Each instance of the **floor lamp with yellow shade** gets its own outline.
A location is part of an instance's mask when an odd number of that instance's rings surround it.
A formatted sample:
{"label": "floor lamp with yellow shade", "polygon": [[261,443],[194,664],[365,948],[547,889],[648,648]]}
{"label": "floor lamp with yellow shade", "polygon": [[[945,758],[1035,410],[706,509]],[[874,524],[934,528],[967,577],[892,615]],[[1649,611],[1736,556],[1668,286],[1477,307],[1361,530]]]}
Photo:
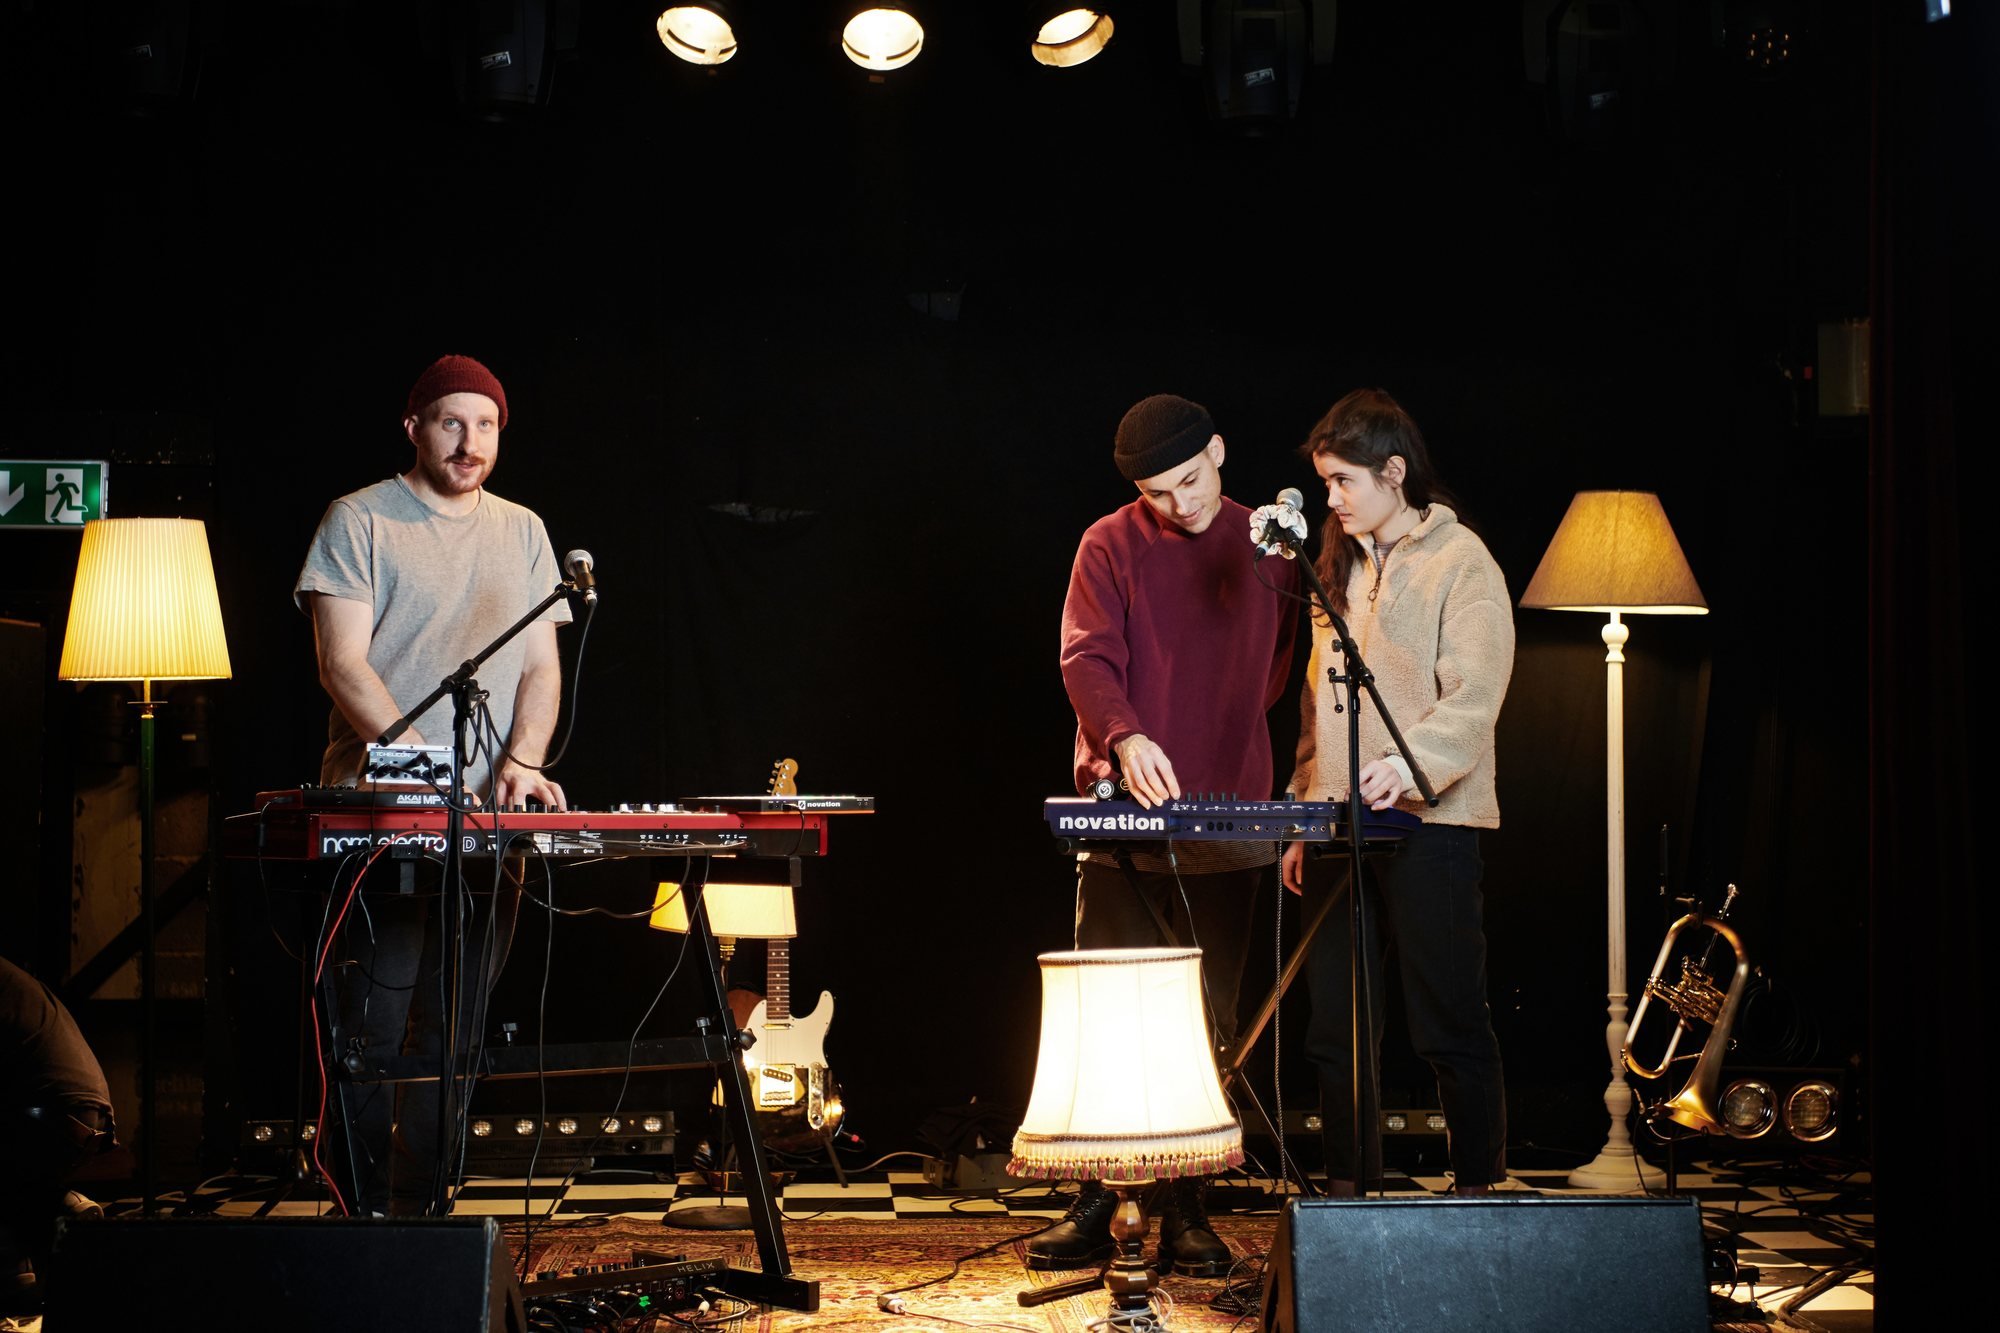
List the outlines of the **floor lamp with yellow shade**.
{"label": "floor lamp with yellow shade", "polygon": [[205,527],[200,520],[153,518],[104,518],[85,524],[58,674],[63,681],[139,681],[141,989],[141,1186],[144,1212],[156,1212],[158,1075],[155,955],[156,937],[154,870],[155,718],[154,682],[230,678],[231,670]]}
{"label": "floor lamp with yellow shade", "polygon": [[1623,1054],[1627,1032],[1624,809],[1623,650],[1630,634],[1621,617],[1627,614],[1705,615],[1708,608],[1656,494],[1641,491],[1595,490],[1577,492],[1519,603],[1522,608],[1594,612],[1610,617],[1600,633],[1607,648],[1607,747],[1606,770],[1608,1023],[1606,1033],[1612,1075],[1603,1099],[1610,1116],[1609,1137],[1594,1159],[1569,1175],[1572,1187],[1631,1193],[1664,1182],[1664,1173],[1638,1157],[1627,1125],[1634,1095],[1626,1081]]}

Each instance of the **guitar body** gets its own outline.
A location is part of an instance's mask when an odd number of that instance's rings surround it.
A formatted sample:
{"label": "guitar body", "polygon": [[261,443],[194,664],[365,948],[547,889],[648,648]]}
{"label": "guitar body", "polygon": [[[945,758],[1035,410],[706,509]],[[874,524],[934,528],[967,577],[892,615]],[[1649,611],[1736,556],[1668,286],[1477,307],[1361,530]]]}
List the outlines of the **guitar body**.
{"label": "guitar body", "polygon": [[765,1065],[786,1067],[825,1066],[824,1040],[832,1020],[834,1001],[830,993],[822,990],[812,1012],[803,1016],[794,1016],[783,1022],[774,1021],[769,1015],[767,1002],[759,1000],[745,1025],[759,1039],[750,1054]]}
{"label": "guitar body", "polygon": [[843,1113],[837,1087],[824,1058],[824,1039],[832,1020],[834,997],[822,990],[812,1013],[781,1023],[770,1021],[766,1003],[757,1003],[745,1028],[757,1036],[757,1043],[745,1056],[755,1109],[766,1146],[782,1152],[802,1152],[821,1146],[823,1136],[837,1129]]}
{"label": "guitar body", "polygon": [[[822,990],[811,1013],[796,1017],[790,1010],[789,939],[766,940],[767,996],[744,988],[732,988],[727,996],[733,1021],[757,1039],[743,1057],[762,1143],[780,1152],[807,1152],[819,1147],[839,1126],[844,1114],[838,1087],[825,1063],[824,1042],[833,1017],[834,997]],[[797,795],[791,780],[797,764],[786,758],[773,768],[772,795]],[[718,1083],[714,1099],[720,1106],[723,1091]]]}

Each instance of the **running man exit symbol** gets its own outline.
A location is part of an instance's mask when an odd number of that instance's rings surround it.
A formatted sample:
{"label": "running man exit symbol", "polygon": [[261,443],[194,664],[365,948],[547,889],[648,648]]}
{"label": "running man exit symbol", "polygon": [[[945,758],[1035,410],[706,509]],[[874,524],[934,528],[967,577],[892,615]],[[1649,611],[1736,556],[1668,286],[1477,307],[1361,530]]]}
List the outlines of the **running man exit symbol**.
{"label": "running man exit symbol", "polygon": [[45,491],[47,507],[46,521],[53,525],[82,524],[89,512],[82,502],[83,480],[81,469],[48,468]]}
{"label": "running man exit symbol", "polygon": [[0,459],[0,529],[78,529],[105,515],[109,464],[105,460]]}

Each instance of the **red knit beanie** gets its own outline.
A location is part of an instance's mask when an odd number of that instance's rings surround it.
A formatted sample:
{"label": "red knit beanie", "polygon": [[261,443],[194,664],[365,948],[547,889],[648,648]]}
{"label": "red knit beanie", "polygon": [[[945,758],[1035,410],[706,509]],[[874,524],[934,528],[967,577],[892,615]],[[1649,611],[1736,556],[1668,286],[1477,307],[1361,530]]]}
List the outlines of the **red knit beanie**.
{"label": "red knit beanie", "polygon": [[492,399],[498,408],[498,426],[504,430],[507,420],[507,404],[504,390],[496,377],[480,362],[470,357],[458,355],[446,355],[438,359],[425,370],[410,390],[406,410],[406,417],[418,417],[432,403],[449,394],[463,392],[478,393]]}

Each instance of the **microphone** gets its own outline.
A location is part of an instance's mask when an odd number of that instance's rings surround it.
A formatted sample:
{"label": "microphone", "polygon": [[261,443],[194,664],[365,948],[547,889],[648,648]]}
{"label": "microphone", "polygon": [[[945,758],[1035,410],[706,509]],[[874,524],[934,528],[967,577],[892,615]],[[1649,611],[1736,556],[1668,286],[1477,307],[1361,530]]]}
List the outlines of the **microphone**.
{"label": "microphone", "polygon": [[575,586],[576,591],[581,592],[587,602],[594,603],[596,599],[593,571],[593,558],[587,550],[576,549],[567,553],[563,562],[565,571]]}
{"label": "microphone", "polygon": [[1251,515],[1251,536],[1261,555],[1281,554],[1287,559],[1294,558],[1307,536],[1307,524],[1302,512],[1304,497],[1297,488],[1287,487],[1280,492],[1275,503],[1260,507]]}

